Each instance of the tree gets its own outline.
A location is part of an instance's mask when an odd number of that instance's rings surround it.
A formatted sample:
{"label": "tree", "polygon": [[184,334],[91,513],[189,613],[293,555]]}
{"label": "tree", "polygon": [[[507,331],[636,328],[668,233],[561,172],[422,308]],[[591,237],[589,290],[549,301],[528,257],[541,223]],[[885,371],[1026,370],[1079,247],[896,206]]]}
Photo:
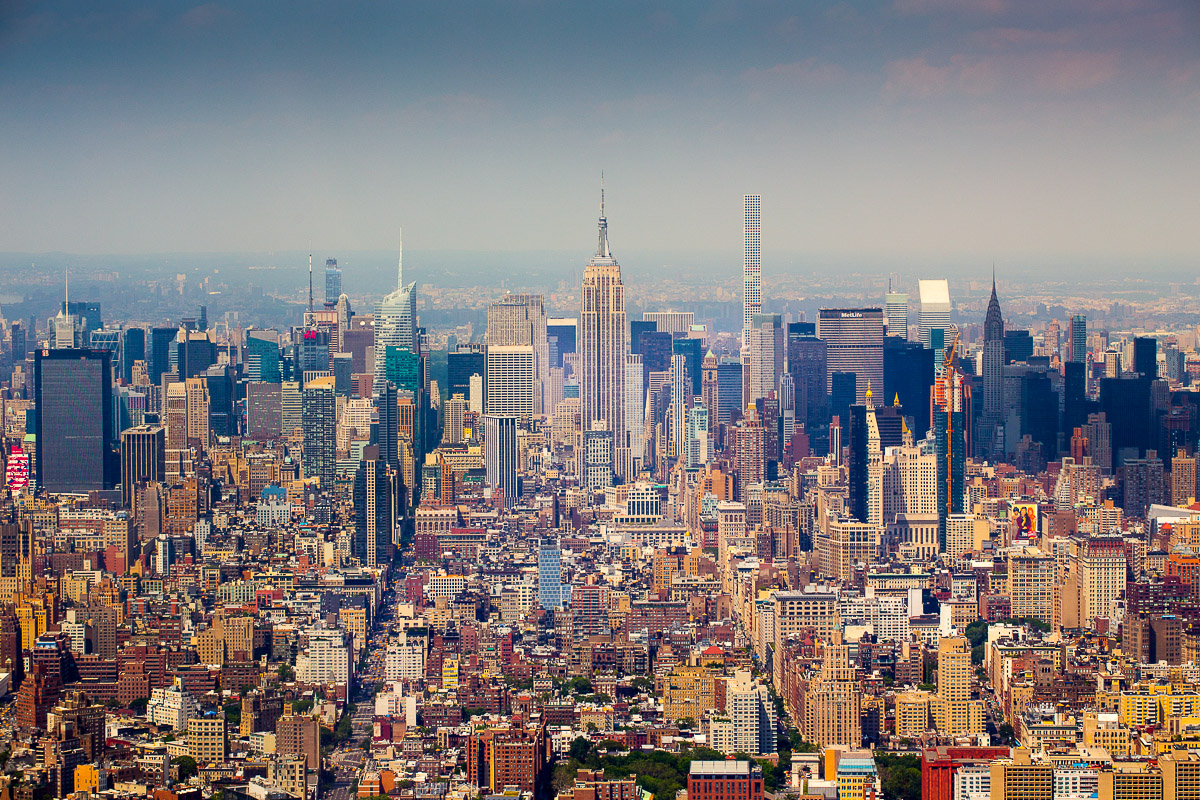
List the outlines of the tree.
{"label": "tree", "polygon": [[885,797],[901,800],[921,800],[921,780],[920,757],[912,754],[893,754],[876,752],[875,760],[880,774],[880,785]]}
{"label": "tree", "polygon": [[587,757],[592,748],[592,744],[590,740],[584,737],[580,736],[574,739],[571,744],[569,750],[569,758],[578,762],[583,762]]}
{"label": "tree", "polygon": [[685,717],[678,720],[678,725],[681,730],[691,730],[695,728],[696,722],[692,717]]}
{"label": "tree", "polygon": [[642,676],[638,676],[631,681],[631,685],[635,690],[646,693],[654,693],[654,681],[648,677]]}
{"label": "tree", "polygon": [[985,643],[987,639],[988,622],[981,619],[968,625],[965,630],[965,636],[970,642],[972,646],[978,646]]}
{"label": "tree", "polygon": [[998,735],[1003,743],[1008,743],[1013,741],[1015,737],[1015,732],[1013,726],[1007,723],[1004,723],[999,726]]}
{"label": "tree", "polygon": [[293,680],[294,676],[294,669],[288,664],[284,663],[279,666],[277,670],[277,675],[282,682],[289,682]]}
{"label": "tree", "polygon": [[185,755],[181,755],[172,759],[172,764],[178,765],[179,781],[185,781],[198,774],[198,768],[197,763],[191,756]]}
{"label": "tree", "polygon": [[148,705],[149,699],[145,697],[137,698],[133,700],[128,704],[128,708],[138,713],[144,713]]}

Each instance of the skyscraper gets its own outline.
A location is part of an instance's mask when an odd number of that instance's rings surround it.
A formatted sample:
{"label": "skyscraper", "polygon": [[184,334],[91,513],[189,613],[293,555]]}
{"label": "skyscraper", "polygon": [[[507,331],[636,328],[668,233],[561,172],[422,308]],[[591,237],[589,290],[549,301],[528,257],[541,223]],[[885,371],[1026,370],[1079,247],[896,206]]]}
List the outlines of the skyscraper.
{"label": "skyscraper", "polygon": [[1139,374],[1145,379],[1154,380],[1158,379],[1157,341],[1154,337],[1146,336],[1135,337],[1133,344],[1134,364],[1134,371]]}
{"label": "skyscraper", "polygon": [[531,347],[534,356],[532,382],[533,414],[542,414],[545,407],[545,390],[548,382],[549,352],[547,333],[547,319],[543,295],[522,293],[518,294],[506,294],[501,300],[490,305],[488,311],[488,348],[514,346]]}
{"label": "skyscraper", "polygon": [[512,416],[506,416],[488,413],[484,415],[483,420],[485,439],[485,464],[487,484],[495,491],[502,493],[502,502],[505,507],[511,506],[518,494],[517,469],[517,419]]}
{"label": "skyscraper", "polygon": [[245,403],[246,412],[245,425],[246,435],[252,438],[273,439],[282,433],[282,410],[281,387],[279,383],[269,383],[253,382],[245,385],[246,396]]}
{"label": "skyscraper", "polygon": [[968,438],[967,429],[970,418],[970,386],[952,358],[946,357],[942,372],[932,390],[932,421],[937,459],[938,479],[937,489],[939,526],[938,531],[939,552],[946,551],[946,522],[951,514],[960,513],[964,510],[965,461]]}
{"label": "skyscraper", "polygon": [[392,531],[395,515],[392,488],[393,473],[382,458],[378,446],[370,445],[364,449],[364,458],[359,462],[354,481],[353,494],[356,529],[356,554],[364,566],[373,567],[386,563],[388,546],[392,539]]}
{"label": "skyscraper", "polygon": [[120,479],[123,507],[130,508],[134,503],[135,492],[139,484],[146,481],[162,481],[166,479],[165,456],[165,429],[161,426],[145,425],[126,429],[120,435]]}
{"label": "skyscraper", "polygon": [[335,308],[342,293],[342,272],[334,258],[328,258],[325,267],[325,293],[324,306],[328,309]]}
{"label": "skyscraper", "polygon": [[787,370],[794,380],[796,423],[803,423],[810,435],[824,428],[828,421],[829,413],[829,394],[827,370],[828,343],[817,337],[815,323],[799,322],[787,324]]}
{"label": "skyscraper", "polygon": [[602,185],[597,252],[585,267],[579,328],[581,423],[584,431],[591,431],[595,422],[602,421],[609,431],[621,433],[621,441],[616,443],[616,469],[621,480],[630,477],[628,460],[629,450],[625,435],[626,427],[624,408],[626,354],[628,350],[626,305],[620,266],[610,251],[607,235],[607,222],[604,211],[604,193]]}
{"label": "skyscraper", "polygon": [[819,309],[817,336],[827,343],[826,368],[826,390],[832,393],[832,380],[834,372],[850,372],[856,375],[856,402],[863,403],[868,382],[873,387],[883,387],[883,355],[884,331],[883,310],[877,307],[857,309]]}
{"label": "skyscraper", "polygon": [[[402,347],[414,353],[418,351],[416,327],[416,299],[415,282],[405,285],[403,279],[402,241],[401,240],[398,267],[397,289],[376,303],[374,322],[375,328],[375,353],[383,354],[389,346]],[[386,378],[385,369],[386,363],[384,358],[376,357],[373,386],[377,392]]]}
{"label": "skyscraper", "polygon": [[717,397],[717,407],[709,412],[717,415],[716,425],[729,425],[735,414],[740,418],[743,408],[741,403],[742,399],[743,384],[742,379],[743,367],[741,361],[737,357],[723,356],[718,359],[716,371]]}
{"label": "skyscraper", "polygon": [[742,349],[741,358],[743,367],[742,378],[742,394],[739,406],[745,407],[750,404],[749,382],[751,373],[748,348],[750,332],[754,316],[762,311],[761,294],[760,206],[761,198],[757,195],[745,195],[744,200],[743,310]]}
{"label": "skyscraper", "polygon": [[459,343],[455,349],[447,354],[447,375],[448,383],[447,390],[451,396],[456,393],[460,393],[469,398],[470,394],[470,380],[472,375],[477,375],[483,378],[486,373],[486,351],[485,346],[478,344],[469,344]]}
{"label": "skyscraper", "polygon": [[865,404],[851,406],[849,410],[848,441],[849,447],[848,476],[849,489],[848,497],[850,513],[859,521],[882,527],[882,453],[880,433],[873,401],[873,390],[868,389]]}
{"label": "skyscraper", "polygon": [[777,314],[760,314],[752,316],[750,328],[747,328],[745,349],[750,372],[747,387],[746,405],[750,405],[778,389],[779,378],[784,370],[784,334],[781,316]]}
{"label": "skyscraper", "polygon": [[535,412],[535,367],[536,359],[534,348],[528,345],[488,346],[486,374],[487,383],[485,408],[488,414],[512,417],[528,422]]}
{"label": "skyscraper", "polygon": [[538,561],[538,605],[544,610],[551,610],[561,608],[564,603],[561,564],[561,553],[557,539],[543,538],[539,542]]}
{"label": "skyscraper", "polygon": [[744,285],[743,304],[743,332],[747,331],[752,325],[754,315],[760,313],[762,308],[761,297],[760,211],[761,199],[759,195],[744,195],[744,245],[743,268]]}
{"label": "skyscraper", "polygon": [[911,427],[917,439],[923,437],[930,427],[929,404],[930,390],[934,382],[933,353],[916,342],[912,342],[894,337],[886,337],[884,349],[884,373],[883,396],[885,400],[897,398],[906,415],[911,417]]}
{"label": "skyscraper", "polygon": [[625,405],[626,428],[629,445],[630,457],[635,473],[639,471],[645,459],[645,422],[644,418],[645,396],[643,373],[644,367],[641,354],[629,353],[626,358],[626,367],[625,384],[626,388]]}
{"label": "skyscraper", "polygon": [[161,381],[161,374],[171,371],[171,360],[174,349],[173,343],[177,333],[177,329],[169,327],[150,328],[150,351],[147,355],[148,359],[148,378],[152,385],[159,385]]}
{"label": "skyscraper", "polygon": [[305,386],[302,393],[303,435],[303,469],[305,477],[318,477],[322,490],[332,490],[335,479],[336,455],[336,399],[334,379],[329,376],[314,379]]}
{"label": "skyscraper", "polygon": [[982,732],[984,723],[983,702],[971,699],[971,675],[972,671],[971,646],[964,636],[939,639],[937,664],[938,688],[932,706],[935,729],[948,737]]}
{"label": "skyscraper", "polygon": [[114,448],[112,374],[109,353],[69,348],[36,351],[34,368],[35,416],[37,435],[35,465],[37,486],[52,492],[77,492],[112,489],[118,480],[118,464]]}
{"label": "skyscraper", "polygon": [[146,359],[145,336],[145,331],[141,326],[123,329],[121,336],[121,379],[126,384],[131,384],[133,380],[133,363],[137,361]]}
{"label": "skyscraper", "polygon": [[949,336],[945,332],[950,329],[950,314],[951,306],[948,283],[945,279],[919,280],[919,291],[920,301],[919,320],[920,342],[925,347],[935,350],[935,369],[941,357],[935,346],[932,330],[942,330],[944,336]]}
{"label": "skyscraper", "polygon": [[671,424],[668,442],[668,458],[677,459],[685,455],[686,427],[686,411],[690,397],[690,389],[686,371],[685,356],[674,354],[671,358]]}
{"label": "skyscraper", "polygon": [[279,335],[277,331],[250,329],[246,331],[244,350],[245,365],[247,377],[254,381],[277,384],[281,381]]}
{"label": "skyscraper", "polygon": [[1086,315],[1078,314],[1072,316],[1070,322],[1071,352],[1071,362],[1086,363],[1087,351],[1087,332]]}
{"label": "skyscraper", "polygon": [[887,334],[890,337],[895,337],[906,339],[908,334],[908,304],[909,298],[907,293],[894,292],[889,289],[885,297],[885,310]]}
{"label": "skyscraper", "polygon": [[992,454],[998,452],[994,444],[996,440],[996,428],[1003,418],[1004,325],[996,290],[995,278],[993,274],[993,284],[985,319],[984,330],[983,364],[983,430],[978,438],[979,443],[987,453]]}
{"label": "skyscraper", "polygon": [[689,398],[701,395],[702,387],[703,341],[697,338],[674,338],[671,345],[671,353],[685,356],[685,369],[687,377]]}
{"label": "skyscraper", "polygon": [[396,386],[387,380],[384,385],[373,396],[377,418],[375,433],[375,443],[379,449],[379,458],[389,466],[395,468],[399,467],[399,430]]}

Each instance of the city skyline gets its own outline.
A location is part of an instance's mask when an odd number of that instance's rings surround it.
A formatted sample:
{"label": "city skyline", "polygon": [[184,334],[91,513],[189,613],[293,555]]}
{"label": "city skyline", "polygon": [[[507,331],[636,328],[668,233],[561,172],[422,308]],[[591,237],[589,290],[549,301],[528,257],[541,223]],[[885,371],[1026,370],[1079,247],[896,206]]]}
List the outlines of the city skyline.
{"label": "city skyline", "polygon": [[[571,7],[468,10],[462,6],[361,8],[346,12],[308,5],[284,20],[244,5],[133,5],[98,12],[69,2],[7,11],[5,71],[0,89],[14,134],[0,164],[21,193],[0,195],[0,241],[7,251],[88,253],[267,252],[321,240],[330,251],[390,248],[402,218],[429,250],[569,250],[584,234],[593,176],[604,168],[616,187],[610,209],[625,221],[621,252],[715,249],[735,254],[739,233],[726,208],[749,190],[762,195],[770,210],[763,252],[815,258],[966,259],[1188,263],[1197,253],[1184,210],[1195,205],[1200,81],[1197,10],[1186,3],[1062,4],[1043,9],[998,1],[958,4],[899,0],[856,8],[762,4],[669,8],[652,14],[633,7],[595,18]],[[611,42],[623,58],[606,58]]]}

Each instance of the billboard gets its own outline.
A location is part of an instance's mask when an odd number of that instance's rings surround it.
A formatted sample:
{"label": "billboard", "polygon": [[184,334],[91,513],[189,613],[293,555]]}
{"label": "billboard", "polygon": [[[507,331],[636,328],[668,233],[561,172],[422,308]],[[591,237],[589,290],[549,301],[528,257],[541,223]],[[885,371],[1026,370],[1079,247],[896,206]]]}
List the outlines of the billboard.
{"label": "billboard", "polygon": [[1018,503],[1010,506],[1009,518],[1013,539],[1030,539],[1037,538],[1039,534],[1039,511],[1036,503]]}
{"label": "billboard", "polygon": [[5,479],[7,488],[14,493],[20,493],[29,486],[29,457],[20,446],[12,446],[8,461]]}

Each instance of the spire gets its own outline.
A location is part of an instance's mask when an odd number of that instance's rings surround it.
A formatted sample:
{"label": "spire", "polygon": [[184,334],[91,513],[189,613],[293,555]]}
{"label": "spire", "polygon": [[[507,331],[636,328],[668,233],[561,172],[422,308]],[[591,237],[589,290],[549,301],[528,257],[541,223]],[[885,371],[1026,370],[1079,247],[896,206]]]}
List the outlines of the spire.
{"label": "spire", "polygon": [[604,195],[605,191],[603,170],[602,172],[601,181],[601,191],[600,214],[598,225],[598,247],[596,256],[600,258],[611,258],[607,236],[607,222],[605,214],[605,202]]}
{"label": "spire", "polygon": [[403,279],[403,254],[402,231],[402,227],[399,232],[399,245],[398,268],[398,275],[397,288],[402,289],[404,284]]}
{"label": "spire", "polygon": [[984,336],[984,341],[1002,341],[1004,336],[1004,328],[1002,315],[996,289],[995,268],[993,263],[992,276],[992,289],[985,317]]}
{"label": "spire", "polygon": [[69,266],[64,267],[64,302],[63,311],[64,315],[68,313],[69,305]]}

